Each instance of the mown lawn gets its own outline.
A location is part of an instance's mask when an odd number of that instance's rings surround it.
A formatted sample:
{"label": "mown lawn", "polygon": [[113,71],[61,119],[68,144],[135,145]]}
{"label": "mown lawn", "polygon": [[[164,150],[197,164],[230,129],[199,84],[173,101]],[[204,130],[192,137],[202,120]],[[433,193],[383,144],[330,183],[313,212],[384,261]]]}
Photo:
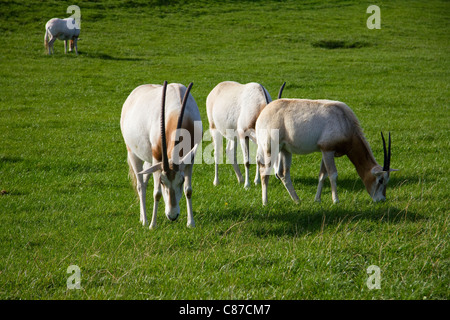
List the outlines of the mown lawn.
{"label": "mown lawn", "polygon": [[[51,1],[0,1],[0,191],[0,299],[449,299],[449,191],[448,187],[449,161],[449,1],[377,1],[381,11],[381,30],[366,28],[367,6],[375,3],[355,1],[109,1],[100,2],[78,1],[82,16],[79,55],[64,55],[62,41],[55,42],[55,56],[46,56],[43,45],[44,25],[52,17],[68,17],[66,7],[74,3]],[[237,183],[231,165],[220,166],[221,185],[213,187],[214,166],[206,163],[196,165],[193,176],[195,229],[187,229],[184,198],[181,217],[175,223],[167,220],[160,209],[156,231],[139,225],[139,204],[127,176],[126,149],[121,136],[119,121],[122,104],[135,86],[161,82],[195,83],[192,91],[201,112],[205,134],[202,151],[203,159],[211,151],[205,105],[207,94],[222,80],[263,83],[274,99],[282,82],[287,82],[283,97],[341,100],[349,105],[358,117],[377,160],[382,163],[383,155],[380,132],[392,132],[392,167],[400,170],[392,174],[385,203],[373,203],[349,160],[337,158],[339,205],[332,205],[329,183],[324,189],[321,204],[314,202],[321,154],[294,156],[291,174],[301,202],[295,205],[280,182],[271,177],[268,207],[262,207],[260,186],[247,190]],[[81,290],[67,289],[68,266],[77,265],[81,271]],[[381,289],[369,290],[367,269],[373,264],[381,269]],[[148,205],[151,214],[152,198],[149,190]]]}

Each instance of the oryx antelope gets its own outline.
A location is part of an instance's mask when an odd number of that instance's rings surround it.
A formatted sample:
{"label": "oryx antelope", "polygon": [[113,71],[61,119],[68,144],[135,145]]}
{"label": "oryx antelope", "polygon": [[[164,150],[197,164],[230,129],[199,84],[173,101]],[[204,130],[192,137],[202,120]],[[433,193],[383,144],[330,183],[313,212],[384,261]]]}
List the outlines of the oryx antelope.
{"label": "oryx antelope", "polygon": [[154,201],[152,218],[149,229],[156,228],[156,217],[159,201],[162,195],[165,203],[165,213],[168,219],[173,221],[178,218],[180,211],[179,203],[183,190],[187,201],[187,226],[194,227],[194,221],[192,207],[192,188],[191,181],[195,152],[202,139],[202,125],[198,107],[193,97],[189,93],[192,83],[187,88],[180,84],[169,84],[165,81],[163,86],[149,84],[140,86],[133,90],[123,105],[120,123],[121,128],[128,152],[128,161],[130,169],[130,176],[135,179],[138,194],[140,202],[140,221],[145,225],[147,221],[146,212],[146,191],[151,172],[153,174],[154,186]]}
{"label": "oryx antelope", "polygon": [[[226,154],[232,162],[233,167],[239,183],[244,182],[236,157],[237,147],[237,139],[239,139],[244,159],[245,171],[245,188],[250,188],[249,175],[250,160],[249,157],[249,139],[254,139],[254,131],[257,118],[265,106],[272,101],[271,97],[265,88],[261,85],[255,82],[244,84],[231,81],[226,81],[218,84],[209,94],[206,101],[207,115],[214,146],[215,172],[214,185],[219,185],[218,168],[222,140],[222,136],[228,140],[226,150]],[[259,169],[257,168],[254,183],[258,184],[260,180],[259,173]],[[279,94],[280,98],[285,84],[285,82],[280,89]]]}
{"label": "oryx antelope", "polygon": [[53,53],[53,45],[56,39],[64,40],[65,53],[67,53],[67,40],[70,40],[69,51],[75,50],[76,54],[78,54],[77,47],[77,43],[80,32],[80,28],[75,23],[75,19],[71,18],[61,19],[57,18],[53,18],[46,23],[45,28],[44,44],[49,55]]}
{"label": "oryx antelope", "polygon": [[390,168],[391,148],[390,133],[387,152],[384,137],[382,136],[384,151],[384,163],[383,167],[377,163],[365,138],[356,116],[348,106],[342,102],[325,100],[289,99],[280,99],[272,102],[262,111],[256,123],[256,133],[258,145],[257,160],[260,167],[263,204],[267,204],[267,190],[270,170],[280,151],[276,172],[294,201],[298,202],[299,198],[294,190],[290,176],[290,170],[292,154],[308,154],[314,152],[322,152],[322,159],[319,176],[319,181],[315,200],[320,201],[324,179],[328,176],[331,184],[333,203],[338,203],[336,179],[337,181],[337,173],[334,158],[346,155],[355,167],[373,201],[386,200],[386,189],[391,172],[396,170]]}

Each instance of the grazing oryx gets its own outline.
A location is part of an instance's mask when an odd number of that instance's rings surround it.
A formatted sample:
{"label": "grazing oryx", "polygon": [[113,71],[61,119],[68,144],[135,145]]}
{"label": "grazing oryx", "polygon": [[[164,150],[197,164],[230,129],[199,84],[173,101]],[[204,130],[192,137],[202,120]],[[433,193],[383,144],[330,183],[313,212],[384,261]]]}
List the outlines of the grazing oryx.
{"label": "grazing oryx", "polygon": [[49,55],[53,53],[53,45],[56,39],[64,40],[65,52],[67,54],[67,40],[70,40],[69,51],[75,50],[76,54],[78,54],[77,47],[77,42],[80,32],[80,28],[75,23],[75,19],[71,18],[61,19],[57,18],[53,18],[46,23],[45,29],[44,44]]}
{"label": "grazing oryx", "polygon": [[195,153],[198,146],[202,139],[202,124],[198,107],[193,97],[189,93],[193,83],[186,89],[182,84],[165,84],[163,85],[142,85],[133,90],[123,105],[120,123],[121,128],[128,152],[128,162],[130,169],[130,175],[134,180],[140,201],[140,221],[145,225],[147,221],[146,212],[146,191],[151,172],[153,173],[154,187],[154,203],[152,219],[150,229],[155,228],[158,203],[162,194],[165,204],[165,213],[168,219],[173,221],[178,218],[180,211],[179,203],[183,190],[183,184],[187,203],[187,227],[194,227],[194,223],[191,198],[192,194],[191,180]]}
{"label": "grazing oryx", "polygon": [[[228,140],[226,152],[231,161],[239,183],[243,183],[243,178],[236,160],[237,144],[236,140],[239,139],[244,158],[245,170],[245,188],[250,188],[249,175],[249,138],[254,139],[255,136],[254,131],[257,118],[265,106],[272,101],[271,97],[265,88],[261,85],[257,83],[252,83],[242,84],[231,81],[226,81],[218,84],[209,94],[206,101],[207,115],[214,144],[215,168],[214,186],[219,184],[218,171],[218,166],[222,140],[222,136]],[[257,168],[254,182],[257,184],[260,182],[259,169]],[[285,83],[280,88],[279,95],[280,99]]]}
{"label": "grazing oryx", "polygon": [[327,100],[281,99],[268,104],[261,113],[256,123],[256,133],[258,145],[257,158],[260,169],[262,184],[262,197],[263,205],[267,204],[267,189],[271,165],[275,163],[275,159],[280,151],[276,173],[295,202],[299,201],[290,178],[290,170],[292,154],[307,154],[320,151],[322,155],[318,186],[315,200],[320,201],[324,179],[329,176],[331,186],[333,202],[338,203],[336,180],[337,174],[334,158],[347,155],[355,167],[373,201],[386,200],[386,189],[391,171],[397,171],[390,168],[391,148],[390,133],[387,153],[384,137],[382,136],[384,151],[384,167],[378,165],[365,138],[355,115],[347,105],[341,102]]}

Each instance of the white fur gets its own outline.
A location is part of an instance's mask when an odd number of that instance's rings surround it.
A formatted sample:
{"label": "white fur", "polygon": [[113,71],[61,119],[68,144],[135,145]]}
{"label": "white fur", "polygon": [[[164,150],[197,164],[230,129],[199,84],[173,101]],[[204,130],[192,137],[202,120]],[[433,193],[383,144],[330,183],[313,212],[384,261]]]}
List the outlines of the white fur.
{"label": "white fur", "polygon": [[[218,170],[219,158],[222,140],[222,136],[228,140],[227,147],[227,154],[232,162],[235,173],[239,182],[243,183],[243,178],[236,160],[236,145],[237,139],[239,139],[244,158],[245,170],[245,188],[250,188],[249,175],[249,140],[255,136],[254,127],[256,120],[260,113],[267,104],[266,95],[269,102],[271,101],[270,95],[260,84],[256,83],[241,84],[236,82],[228,81],[220,83],[211,91],[206,100],[207,114],[212,137],[214,142],[215,164],[215,174],[214,185],[219,185]],[[257,167],[255,180],[255,184],[259,183],[259,171]]]}
{"label": "white fur", "polygon": [[[385,200],[386,185],[389,180],[389,172],[395,170],[383,171],[381,166],[377,164],[360,128],[358,120],[350,108],[342,102],[326,100],[289,99],[280,99],[272,102],[262,111],[256,123],[256,133],[258,145],[257,158],[261,173],[263,204],[267,204],[267,188],[270,171],[274,164],[277,175],[283,183],[294,201],[298,202],[299,198],[294,190],[290,176],[290,168],[293,154],[305,154],[322,151],[322,160],[316,197],[316,201],[320,201],[324,179],[328,176],[331,184],[333,203],[338,202],[337,189],[337,171],[333,157],[347,155],[354,165],[365,185],[367,190],[374,201]],[[279,137],[274,137],[275,132]]]}
{"label": "white fur", "polygon": [[[48,50],[48,54],[53,54],[53,45],[56,39],[64,40],[65,52],[67,54],[67,40],[73,40],[76,54],[78,54],[77,47],[77,42],[80,32],[80,28],[71,28],[68,26],[74,26],[76,21],[72,18],[61,19],[57,18],[53,18],[46,23],[45,29],[44,44]],[[69,51],[72,51],[72,48],[69,48]]]}
{"label": "white fur", "polygon": [[[201,142],[202,134],[202,125],[198,107],[193,97],[189,94],[185,110],[183,121],[193,121],[197,134],[190,133],[195,145],[189,152],[185,152],[179,166],[172,179],[162,170],[162,164],[154,156],[152,148],[161,144],[161,113],[162,85],[157,85],[148,84],[140,86],[133,90],[124,103],[120,123],[122,132],[128,151],[128,160],[137,179],[137,189],[140,200],[140,221],[145,225],[147,221],[145,200],[147,184],[151,173],[153,174],[154,186],[154,203],[152,220],[149,228],[156,228],[156,215],[159,201],[162,195],[165,202],[165,213],[168,219],[175,220],[179,215],[180,210],[179,203],[183,190],[183,183],[187,204],[187,225],[193,227],[194,223],[191,198],[192,190],[191,180],[192,176],[193,160],[197,146]],[[181,107],[181,101],[187,89],[181,84],[168,84],[166,94],[165,117],[166,129],[171,114],[175,113],[177,120]],[[168,153],[172,153],[173,145],[167,145]],[[176,134],[172,132],[168,134]]]}

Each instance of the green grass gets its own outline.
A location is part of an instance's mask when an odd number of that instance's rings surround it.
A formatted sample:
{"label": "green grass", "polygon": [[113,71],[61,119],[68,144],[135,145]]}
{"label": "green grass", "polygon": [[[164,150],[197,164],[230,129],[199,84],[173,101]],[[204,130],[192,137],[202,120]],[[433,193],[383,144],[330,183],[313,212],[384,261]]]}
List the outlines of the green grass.
{"label": "green grass", "polygon": [[[449,299],[449,185],[449,21],[450,3],[445,1],[381,1],[381,30],[366,29],[366,9],[372,2],[346,1],[263,1],[207,2],[130,1],[78,2],[82,15],[79,56],[63,54],[63,42],[56,41],[54,57],[45,55],[43,43],[45,22],[53,17],[67,17],[66,7],[74,3],[30,1],[23,5],[13,1],[0,1],[0,189],[6,191],[0,197],[0,299]],[[332,205],[330,187],[326,183],[320,204],[314,202],[321,155],[294,156],[291,176],[302,202],[294,204],[280,182],[271,177],[268,207],[262,207],[260,186],[246,191],[236,181],[231,165],[220,166],[220,186],[213,187],[214,166],[206,164],[196,165],[193,180],[195,229],[187,229],[184,197],[181,216],[175,223],[167,220],[160,209],[157,230],[151,231],[139,224],[139,204],[127,176],[126,151],[119,128],[121,106],[130,92],[140,84],[161,82],[195,83],[192,92],[200,109],[205,131],[208,127],[204,100],[212,89],[220,81],[261,82],[275,98],[282,81],[288,82],[283,97],[336,99],[348,104],[358,117],[376,158],[382,163],[381,131],[391,131],[393,143],[392,166],[401,170],[392,174],[386,203],[373,204],[349,159],[337,158],[339,205]],[[67,290],[68,265],[80,266],[82,290]],[[369,290],[366,285],[370,264],[381,268],[381,290]],[[149,190],[148,205],[151,214],[152,198]],[[211,143],[205,140],[203,150]]]}

